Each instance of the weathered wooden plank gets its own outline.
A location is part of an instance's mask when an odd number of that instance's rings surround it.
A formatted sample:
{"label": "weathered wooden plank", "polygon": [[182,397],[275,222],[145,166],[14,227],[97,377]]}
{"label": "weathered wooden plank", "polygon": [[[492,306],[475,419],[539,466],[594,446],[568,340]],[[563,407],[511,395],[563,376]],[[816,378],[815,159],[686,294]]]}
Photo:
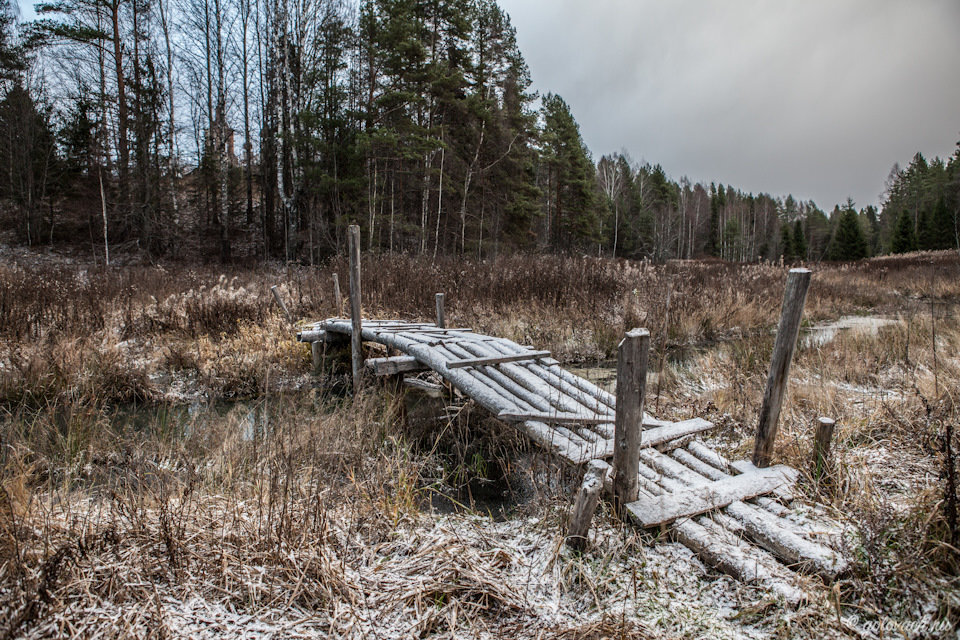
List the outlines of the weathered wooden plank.
{"label": "weathered wooden plank", "polygon": [[[794,483],[799,476],[799,472],[791,468],[790,469],[792,476],[791,482],[781,486],[772,492],[780,499],[786,502],[790,502],[794,499],[794,495],[792,489]],[[753,464],[749,461],[743,460],[729,462],[730,468],[734,471],[741,474],[748,474],[758,469]]]}
{"label": "weathered wooden plank", "polygon": [[484,366],[528,360],[534,360],[538,358],[551,356],[549,351],[531,351],[521,354],[467,359],[456,361],[447,362],[446,366],[451,369],[468,367]]}
{"label": "weathered wooden plank", "polygon": [[498,413],[497,418],[505,422],[522,422],[528,420],[533,420],[549,424],[593,424],[610,423],[613,416],[589,416],[577,414],[561,413],[517,413],[506,411]]}
{"label": "weathered wooden plank", "polygon": [[328,332],[324,330],[312,329],[304,329],[297,333],[297,340],[301,342],[310,343],[320,342],[330,344],[350,342],[349,336],[341,333]]}
{"label": "weathered wooden plank", "polygon": [[390,357],[370,358],[364,361],[365,367],[373,371],[374,375],[381,376],[395,375],[406,372],[427,370],[430,369],[411,356],[392,356]]}
{"label": "weathered wooden plank", "polygon": [[627,509],[641,526],[648,527],[671,522],[679,518],[692,516],[727,506],[734,502],[771,492],[778,487],[793,481],[791,475],[792,469],[781,464],[767,469],[758,469],[754,472],[723,479],[709,484],[660,496],[654,499],[642,499],[627,504]]}

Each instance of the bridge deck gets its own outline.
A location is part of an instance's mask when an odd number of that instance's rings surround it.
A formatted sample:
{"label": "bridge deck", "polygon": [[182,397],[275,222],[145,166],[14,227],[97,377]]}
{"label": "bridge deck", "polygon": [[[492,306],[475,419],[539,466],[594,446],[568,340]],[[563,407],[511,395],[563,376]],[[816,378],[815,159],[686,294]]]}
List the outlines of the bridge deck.
{"label": "bridge deck", "polygon": [[[362,325],[362,339],[377,342],[414,358],[421,364],[431,369],[490,412],[508,422],[512,422],[538,444],[575,464],[612,456],[616,400],[613,395],[590,382],[565,370],[545,351],[536,351],[506,339],[478,334],[464,328],[440,328],[433,324],[365,320]],[[641,447],[651,447],[712,428],[712,423],[698,418],[679,422],[662,421],[644,413],[644,428]],[[350,335],[353,327],[348,319],[333,318],[307,326],[300,334],[302,340],[310,332]]]}

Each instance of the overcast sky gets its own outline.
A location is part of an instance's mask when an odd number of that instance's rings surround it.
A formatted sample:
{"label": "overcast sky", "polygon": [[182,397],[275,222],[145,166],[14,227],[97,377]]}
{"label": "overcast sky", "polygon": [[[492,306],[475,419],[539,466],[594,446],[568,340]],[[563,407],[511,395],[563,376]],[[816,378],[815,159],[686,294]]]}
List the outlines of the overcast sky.
{"label": "overcast sky", "polygon": [[635,159],[660,164],[675,180],[685,175],[695,181],[718,181],[748,191],[812,199],[826,211],[849,196],[860,206],[879,203],[885,177],[896,160],[905,166],[917,150],[928,156],[950,157],[960,136],[960,2],[956,0],[752,0],[499,0],[517,29],[518,42],[530,68],[535,90],[557,93],[569,103],[594,158],[623,149]]}

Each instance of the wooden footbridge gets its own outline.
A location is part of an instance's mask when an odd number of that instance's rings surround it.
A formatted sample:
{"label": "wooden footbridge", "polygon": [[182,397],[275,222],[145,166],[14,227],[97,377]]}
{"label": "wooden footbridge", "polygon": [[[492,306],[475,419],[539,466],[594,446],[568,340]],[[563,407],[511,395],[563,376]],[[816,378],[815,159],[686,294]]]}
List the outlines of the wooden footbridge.
{"label": "wooden footbridge", "polygon": [[[437,323],[361,319],[358,251],[351,251],[351,318],[332,318],[300,327],[296,338],[313,344],[315,351],[332,342],[352,342],[354,382],[360,385],[363,369],[380,376],[402,376],[430,370],[454,389],[505,422],[513,424],[537,444],[570,464],[585,466],[583,481],[573,502],[567,536],[573,547],[583,548],[600,493],[607,490],[620,514],[644,528],[665,532],[695,552],[705,562],[745,582],[763,585],[793,604],[805,597],[793,571],[818,575],[829,582],[847,567],[845,560],[833,549],[839,528],[808,508],[793,507],[792,489],[799,472],[784,465],[769,466],[779,409],[810,273],[796,269],[790,274],[753,461],[730,462],[696,437],[714,425],[700,418],[676,422],[659,420],[643,412],[649,334],[644,329],[629,332],[620,346],[616,396],[563,369],[550,353],[464,328],[445,328],[442,293],[437,296]],[[389,356],[363,360],[363,341],[382,344]],[[818,431],[819,454],[823,458],[830,439]]]}

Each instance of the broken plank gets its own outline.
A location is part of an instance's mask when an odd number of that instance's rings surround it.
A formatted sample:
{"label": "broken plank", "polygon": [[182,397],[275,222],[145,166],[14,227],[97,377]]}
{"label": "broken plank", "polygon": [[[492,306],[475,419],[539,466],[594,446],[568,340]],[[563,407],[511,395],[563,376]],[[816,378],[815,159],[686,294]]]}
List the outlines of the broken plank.
{"label": "broken plank", "polygon": [[486,357],[467,359],[447,362],[447,368],[450,369],[479,366],[483,366],[527,360],[533,360],[550,356],[550,351],[531,351],[525,353],[492,357]]}
{"label": "broken plank", "polygon": [[644,527],[650,527],[671,522],[679,518],[692,516],[727,506],[731,503],[771,492],[782,485],[792,483],[795,477],[792,469],[783,465],[779,465],[765,469],[758,469],[753,473],[730,477],[707,484],[648,499],[641,499],[627,505],[628,512]]}
{"label": "broken plank", "polygon": [[380,376],[394,375],[406,372],[427,370],[427,367],[411,356],[393,356],[389,357],[369,358],[364,363],[367,368],[372,370],[375,375]]}
{"label": "broken plank", "polygon": [[569,413],[524,413],[504,411],[498,413],[497,418],[505,422],[520,422],[532,420],[549,424],[603,424],[612,422],[614,416],[591,416]]}
{"label": "broken plank", "polygon": [[443,385],[438,384],[415,378],[403,378],[403,384],[405,387],[422,393],[430,397],[439,398],[444,398],[446,394]]}

